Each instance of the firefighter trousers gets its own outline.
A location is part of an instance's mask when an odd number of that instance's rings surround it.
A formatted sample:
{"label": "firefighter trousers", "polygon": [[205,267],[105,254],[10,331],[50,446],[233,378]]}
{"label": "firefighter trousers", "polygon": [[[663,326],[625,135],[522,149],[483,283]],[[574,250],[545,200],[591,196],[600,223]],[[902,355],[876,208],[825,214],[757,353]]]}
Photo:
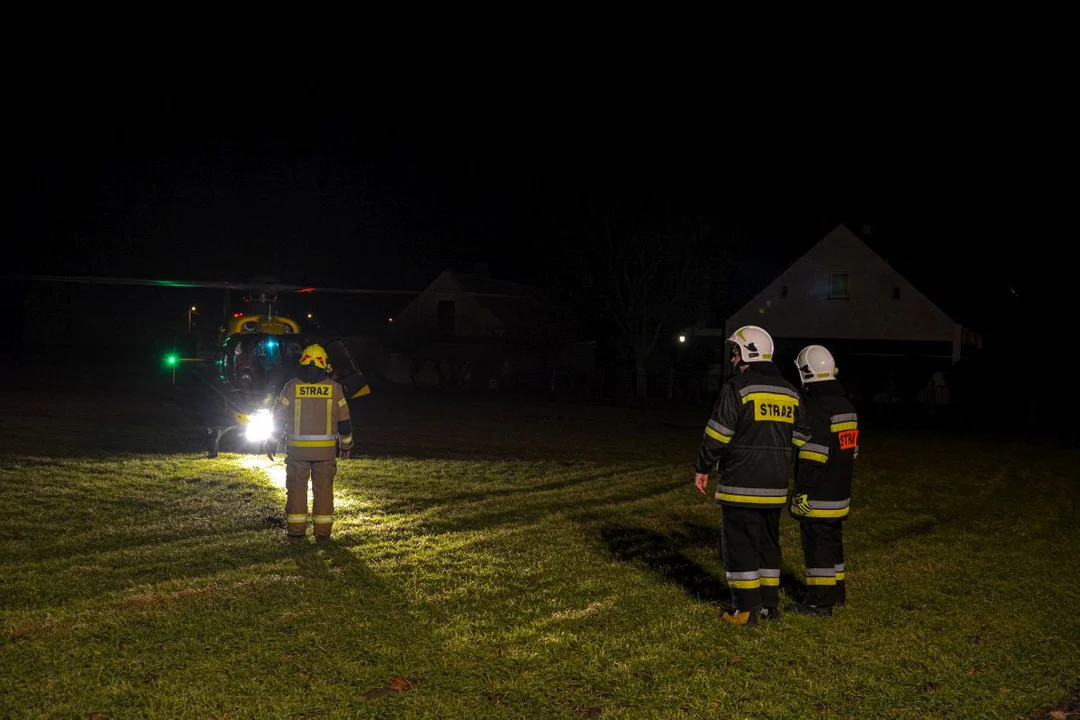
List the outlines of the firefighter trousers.
{"label": "firefighter trousers", "polygon": [[315,537],[329,537],[331,533],[334,506],[333,491],[333,483],[337,468],[337,459],[316,461],[302,460],[286,457],[286,505],[287,533],[291,536],[306,536],[308,513],[308,483],[310,478],[312,493],[311,518]]}
{"label": "firefighter trousers", "polygon": [[727,581],[735,611],[756,611],[764,607],[774,608],[778,606],[781,562],[780,531],[781,509],[758,509],[723,505],[721,546]]}
{"label": "firefighter trousers", "polygon": [[819,606],[831,606],[844,603],[846,599],[845,579],[846,571],[843,546],[841,521],[820,521],[808,522],[804,521],[800,523],[807,590],[807,604]]}

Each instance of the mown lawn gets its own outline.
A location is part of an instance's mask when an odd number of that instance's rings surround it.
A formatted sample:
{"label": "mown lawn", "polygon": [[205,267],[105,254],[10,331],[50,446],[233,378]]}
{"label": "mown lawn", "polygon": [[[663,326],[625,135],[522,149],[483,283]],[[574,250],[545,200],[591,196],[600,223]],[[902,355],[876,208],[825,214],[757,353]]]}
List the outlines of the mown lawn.
{"label": "mown lawn", "polygon": [[[727,595],[718,550],[719,509],[694,491],[690,466],[706,411],[649,416],[637,411],[540,403],[441,402],[371,403],[358,418],[364,455],[341,464],[334,543],[292,545],[284,539],[283,463],[250,453],[206,459],[174,407],[157,396],[134,401],[89,394],[6,394],[0,446],[0,490],[3,494],[0,667],[0,718],[400,718],[1023,718],[1063,700],[1080,680],[1079,452],[1011,441],[863,428],[853,516],[847,527],[849,605],[829,620],[794,615],[757,629],[732,628],[719,619]],[[801,572],[797,526],[784,517],[785,593],[796,588]]]}

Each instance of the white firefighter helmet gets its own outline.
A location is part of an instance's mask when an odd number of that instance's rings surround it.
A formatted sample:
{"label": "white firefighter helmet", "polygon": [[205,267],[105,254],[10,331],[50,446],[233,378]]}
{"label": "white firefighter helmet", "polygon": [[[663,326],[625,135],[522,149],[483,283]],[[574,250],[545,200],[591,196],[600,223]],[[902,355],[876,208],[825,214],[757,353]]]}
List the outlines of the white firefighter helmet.
{"label": "white firefighter helmet", "polygon": [[804,347],[797,356],[795,363],[800,375],[800,379],[803,384],[834,379],[838,371],[833,356],[824,346],[814,344]]}
{"label": "white firefighter helmet", "polygon": [[741,351],[742,361],[748,363],[768,361],[772,360],[774,348],[773,340],[767,331],[757,326],[749,325],[738,328],[728,339],[728,342],[732,343],[739,347]]}

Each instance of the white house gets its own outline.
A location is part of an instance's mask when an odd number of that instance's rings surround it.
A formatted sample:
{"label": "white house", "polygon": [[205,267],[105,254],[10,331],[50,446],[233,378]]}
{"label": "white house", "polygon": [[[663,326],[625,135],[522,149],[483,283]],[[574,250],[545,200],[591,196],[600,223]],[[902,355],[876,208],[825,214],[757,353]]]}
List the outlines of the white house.
{"label": "white house", "polygon": [[776,338],[804,338],[856,340],[910,343],[930,343],[948,348],[947,356],[955,363],[961,358],[965,346],[981,347],[981,337],[945,313],[842,223],[829,233],[725,322],[725,332],[729,334],[742,325],[755,324],[764,327]]}
{"label": "white house", "polygon": [[890,357],[911,367],[914,360],[928,377],[932,375],[931,386],[943,386],[944,372],[963,357],[982,346],[981,336],[941,309],[844,224],[837,226],[724,322],[724,338],[742,325],[753,324],[765,328],[776,340],[776,360],[785,371],[802,345],[813,343],[824,344],[849,363],[856,359],[865,364],[875,359],[882,368]]}

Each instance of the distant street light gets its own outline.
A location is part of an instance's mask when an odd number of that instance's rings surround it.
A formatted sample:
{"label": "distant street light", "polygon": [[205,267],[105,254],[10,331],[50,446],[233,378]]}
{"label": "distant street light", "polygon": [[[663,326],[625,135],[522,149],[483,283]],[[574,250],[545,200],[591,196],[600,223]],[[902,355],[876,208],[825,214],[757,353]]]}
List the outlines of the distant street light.
{"label": "distant street light", "polygon": [[197,306],[192,305],[188,311],[187,316],[187,328],[189,333],[191,332],[192,322],[192,315],[197,315]]}
{"label": "distant street light", "polygon": [[686,337],[683,333],[678,336],[678,340],[681,344],[686,342]]}

